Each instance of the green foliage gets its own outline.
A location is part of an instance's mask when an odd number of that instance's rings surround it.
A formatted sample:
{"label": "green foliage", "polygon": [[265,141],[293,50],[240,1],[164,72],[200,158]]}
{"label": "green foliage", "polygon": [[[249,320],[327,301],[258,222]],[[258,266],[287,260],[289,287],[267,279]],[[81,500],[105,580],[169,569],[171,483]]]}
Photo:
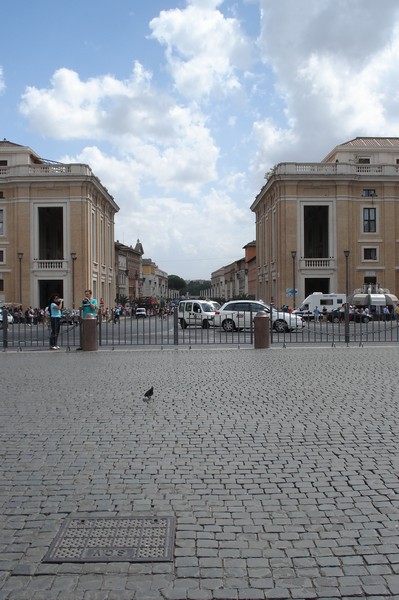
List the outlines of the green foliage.
{"label": "green foliage", "polygon": [[117,294],[116,299],[116,304],[119,305],[125,306],[125,305],[129,304],[129,298],[125,295],[121,294]]}
{"label": "green foliage", "polygon": [[178,291],[182,293],[185,293],[187,284],[186,284],[185,280],[180,277],[176,275],[169,275],[168,278],[168,285],[169,289],[177,290]]}
{"label": "green foliage", "polygon": [[190,296],[195,297],[200,296],[200,292],[203,290],[209,290],[211,287],[211,281],[189,281],[187,285],[187,292],[188,292]]}

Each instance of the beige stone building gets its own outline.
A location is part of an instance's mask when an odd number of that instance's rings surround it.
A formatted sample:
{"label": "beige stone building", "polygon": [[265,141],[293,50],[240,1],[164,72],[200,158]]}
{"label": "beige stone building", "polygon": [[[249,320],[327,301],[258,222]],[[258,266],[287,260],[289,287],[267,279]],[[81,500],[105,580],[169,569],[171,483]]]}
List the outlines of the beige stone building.
{"label": "beige stone building", "polygon": [[143,275],[142,296],[143,304],[145,299],[146,300],[152,299],[152,301],[156,301],[156,304],[163,306],[169,297],[168,278],[168,274],[159,268],[157,264],[150,259],[143,259],[142,262]]}
{"label": "beige stone building", "polygon": [[250,208],[256,214],[257,296],[267,301],[274,301],[276,305],[293,305],[292,292],[296,290],[296,305],[313,291],[345,293],[347,284],[350,294],[354,289],[374,284],[390,289],[393,294],[399,292],[398,272],[399,268],[399,138],[357,138],[335,147],[321,163],[279,163],[268,175],[267,181]]}
{"label": "beige stone building", "polygon": [[23,307],[45,307],[51,293],[59,292],[62,296],[66,307],[78,306],[85,289],[90,287],[98,301],[103,300],[105,305],[112,306],[115,297],[114,216],[119,209],[113,198],[86,164],[62,164],[42,159],[30,148],[4,140],[0,142],[0,304],[11,303],[21,303]]}
{"label": "beige stone building", "polygon": [[256,294],[256,241],[251,241],[242,248],[245,250],[245,257],[239,259],[228,265],[226,265],[211,273],[211,289],[204,292],[208,297],[220,300],[229,300],[235,298],[244,298],[246,297],[255,298]]}
{"label": "beige stone building", "polygon": [[135,247],[124,245],[117,240],[115,243],[115,259],[116,281],[116,304],[121,297],[128,298],[130,306],[136,306],[142,295],[143,278],[142,263],[142,257],[144,250],[140,240],[137,240]]}

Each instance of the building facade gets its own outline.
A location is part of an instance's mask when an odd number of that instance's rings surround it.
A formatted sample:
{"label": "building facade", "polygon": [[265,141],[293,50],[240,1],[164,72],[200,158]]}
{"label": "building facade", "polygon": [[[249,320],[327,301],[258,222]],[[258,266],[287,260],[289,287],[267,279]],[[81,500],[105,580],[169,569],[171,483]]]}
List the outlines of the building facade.
{"label": "building facade", "polygon": [[143,298],[155,300],[159,306],[163,306],[169,297],[168,280],[168,274],[159,268],[157,264],[150,259],[143,259],[142,263],[143,265],[143,279],[142,294]]}
{"label": "building facade", "polygon": [[83,164],[62,164],[42,159],[30,148],[3,140],[0,144],[0,304],[18,303],[25,307],[46,307],[50,294],[57,293],[63,296],[65,307],[72,308],[79,305],[85,289],[91,288],[95,297],[110,306],[115,298],[114,217],[119,209],[113,198],[88,166]]}
{"label": "building facade", "polygon": [[144,253],[143,247],[139,239],[134,247],[124,245],[117,240],[115,244],[115,255],[116,285],[116,294],[115,303],[118,303],[121,298],[127,298],[130,305],[133,306],[137,305],[142,295],[143,278],[142,261],[142,256]]}
{"label": "building facade", "polygon": [[256,216],[257,296],[266,301],[272,301],[278,306],[287,304],[292,306],[296,297],[296,305],[312,292],[342,293],[366,286],[375,286],[389,289],[394,293],[399,291],[399,138],[357,138],[336,147],[321,163],[279,163],[270,173],[267,181],[250,208]]}
{"label": "building facade", "polygon": [[244,298],[249,297],[255,299],[256,293],[256,242],[252,241],[244,246],[245,256],[233,262],[218,269],[211,274],[211,289],[206,291],[206,295],[212,298],[226,301],[231,299]]}

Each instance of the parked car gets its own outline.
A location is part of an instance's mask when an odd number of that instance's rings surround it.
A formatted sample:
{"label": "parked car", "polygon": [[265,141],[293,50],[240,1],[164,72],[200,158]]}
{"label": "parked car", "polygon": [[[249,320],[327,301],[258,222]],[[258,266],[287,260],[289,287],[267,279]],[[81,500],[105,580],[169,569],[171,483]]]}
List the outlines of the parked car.
{"label": "parked car", "polygon": [[[349,310],[349,320],[354,322],[363,323],[367,323],[372,320],[373,316],[369,313],[364,313],[357,312],[352,306]],[[327,320],[334,323],[343,322],[345,319],[345,311],[341,309],[339,310],[334,310],[327,314]]]}
{"label": "parked car", "polygon": [[179,303],[178,312],[179,321],[182,328],[184,329],[191,325],[200,326],[204,329],[206,329],[214,325],[215,307],[207,301],[201,300],[184,300]]}
{"label": "parked car", "polygon": [[327,320],[331,322],[336,323],[340,322],[344,320],[345,314],[343,310],[339,309],[336,309],[326,314]]}
{"label": "parked car", "polygon": [[135,314],[136,318],[146,318],[147,316],[146,310],[144,307],[140,307],[136,309]]}
{"label": "parked car", "polygon": [[[9,312],[8,311],[7,317],[7,321],[9,325],[14,323],[14,320],[13,315]],[[2,329],[3,325],[3,310],[4,309],[0,308],[0,326]]]}
{"label": "parked car", "polygon": [[253,320],[257,313],[262,311],[267,313],[269,317],[272,313],[273,328],[278,332],[284,332],[292,330],[301,330],[305,325],[304,320],[299,316],[289,313],[278,311],[259,301],[236,300],[227,302],[215,313],[215,326],[220,326],[226,331],[233,331],[239,329],[249,328],[251,325],[251,317]]}
{"label": "parked car", "polygon": [[358,312],[354,309],[351,308],[349,311],[349,320],[356,322],[367,323],[373,319],[373,316],[369,313],[362,313]]}
{"label": "parked car", "polygon": [[220,309],[221,307],[221,306],[218,302],[210,300],[211,301],[207,301],[212,307],[213,305],[213,307],[215,311]]}

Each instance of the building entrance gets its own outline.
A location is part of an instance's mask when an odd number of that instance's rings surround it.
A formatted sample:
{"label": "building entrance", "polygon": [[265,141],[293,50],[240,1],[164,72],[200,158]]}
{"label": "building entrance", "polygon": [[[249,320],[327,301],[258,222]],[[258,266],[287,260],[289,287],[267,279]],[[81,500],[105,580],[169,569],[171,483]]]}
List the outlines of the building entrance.
{"label": "building entrance", "polygon": [[40,308],[44,308],[47,307],[49,300],[52,295],[56,293],[63,297],[64,293],[64,284],[63,280],[39,280],[39,298]]}
{"label": "building entrance", "polygon": [[330,293],[330,278],[305,278],[305,297],[309,296],[314,292],[320,292],[326,294]]}

